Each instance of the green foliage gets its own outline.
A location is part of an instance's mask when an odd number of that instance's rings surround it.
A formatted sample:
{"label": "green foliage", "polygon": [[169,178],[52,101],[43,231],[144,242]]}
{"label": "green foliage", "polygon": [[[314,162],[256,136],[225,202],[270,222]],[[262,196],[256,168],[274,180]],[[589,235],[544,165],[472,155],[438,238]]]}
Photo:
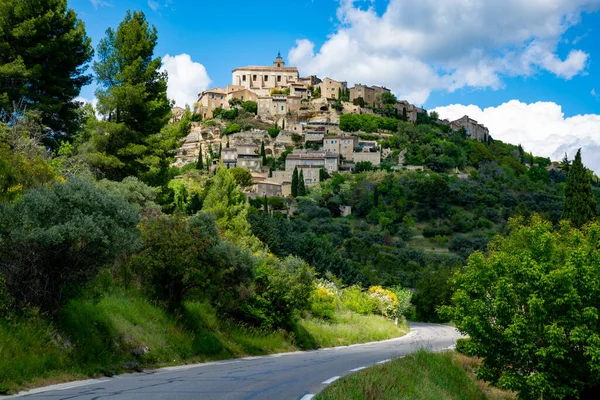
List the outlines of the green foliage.
{"label": "green foliage", "polygon": [[159,191],[155,188],[147,185],[135,177],[128,177],[120,182],[115,182],[104,179],[98,182],[98,186],[102,188],[114,196],[122,198],[134,206],[140,211],[149,209],[160,210],[160,207],[155,202]]}
{"label": "green foliage", "polygon": [[32,0],[25,2],[18,0],[1,0],[0,8],[0,120],[6,122],[12,117],[13,104],[19,103],[28,110],[38,111],[42,118],[42,123],[50,129],[52,138],[57,141],[47,141],[49,146],[56,148],[60,141],[72,138],[79,129],[78,103],[74,101],[79,94],[81,88],[89,83],[92,78],[85,72],[93,54],[91,39],[87,37],[84,25],[73,10],[67,7],[67,0]]}
{"label": "green foliage", "polygon": [[225,130],[223,132],[224,135],[229,135],[240,132],[242,130],[240,125],[236,123],[228,123]]}
{"label": "green foliage", "polygon": [[256,102],[252,101],[247,101],[241,104],[241,105],[243,109],[252,114],[257,114],[258,106]]}
{"label": "green foliage", "polygon": [[355,167],[353,171],[356,173],[358,173],[375,170],[375,168],[371,162],[369,161],[361,161],[357,163],[356,163]]}
{"label": "green foliage", "polygon": [[302,168],[298,176],[297,189],[297,196],[306,196],[307,193],[305,185],[305,180],[303,172]]}
{"label": "green foliage", "polygon": [[138,246],[138,237],[135,227],[138,221],[138,214],[135,208],[124,200],[96,187],[92,182],[79,179],[73,179],[63,184],[58,184],[51,189],[47,188],[29,191],[16,203],[0,209],[0,269],[6,280],[7,289],[21,305],[37,306],[46,311],[56,311],[57,306],[76,293],[80,286],[94,277],[100,268],[117,260],[120,256],[128,254]]}
{"label": "green foliage", "polygon": [[172,310],[179,308],[186,296],[191,292],[198,293],[206,300],[223,307],[229,307],[236,302],[243,287],[248,285],[252,275],[251,267],[253,263],[251,255],[237,248],[220,242],[214,221],[209,214],[198,213],[191,218],[160,216],[144,221],[141,226],[142,237],[145,247],[131,262],[133,267],[146,282],[152,298],[162,301]]}
{"label": "green foliage", "polygon": [[240,318],[266,329],[280,328],[291,326],[292,318],[297,311],[306,310],[309,306],[309,298],[315,275],[314,271],[307,263],[296,257],[289,257],[281,261],[273,258],[264,258],[257,263],[254,270],[255,276],[255,293],[244,302],[240,308],[241,313]]}
{"label": "green foliage", "polygon": [[294,198],[298,196],[299,177],[297,168],[294,168],[293,174],[292,175],[291,190],[291,194]]}
{"label": "green foliage", "polygon": [[583,165],[581,159],[581,150],[578,150],[575,158],[569,169],[567,185],[565,189],[565,201],[563,218],[570,220],[578,228],[591,221],[596,221],[598,216],[598,206],[592,193],[591,176],[589,172]]}
{"label": "green foliage", "polygon": [[242,188],[252,186],[253,182],[252,174],[247,170],[243,168],[236,167],[228,169],[233,176],[237,184]]}
{"label": "green foliage", "polygon": [[393,118],[386,118],[368,114],[345,114],[340,116],[340,130],[348,132],[354,132],[361,131],[369,133],[378,132],[380,129],[393,132],[397,131],[398,125],[398,121]]}
{"label": "green foliage", "polygon": [[[167,154],[179,145],[177,140],[185,136],[189,130],[190,112],[179,125],[182,129],[172,126],[164,128],[171,116],[171,105],[167,97],[167,73],[160,70],[161,58],[153,58],[153,54],[158,38],[156,28],[150,27],[143,12],[128,12],[116,31],[109,27],[98,47],[98,61],[93,64],[99,88],[96,93],[98,100],[98,111],[104,116],[105,120],[88,127],[91,133],[91,148],[87,149],[89,163],[104,172],[109,179],[122,179],[127,176],[141,176],[145,173],[152,175],[144,178],[148,182],[162,171],[168,168]],[[168,179],[162,179],[159,184],[165,183]]]}
{"label": "green foliage", "polygon": [[482,389],[467,373],[459,363],[454,360],[453,353],[447,352],[438,354],[420,350],[419,352],[392,361],[379,366],[375,366],[343,378],[335,382],[314,399],[318,400],[351,399],[444,399],[487,400],[488,396]]}
{"label": "green foliage", "polygon": [[568,222],[562,222],[557,230],[553,230],[552,224],[535,215],[526,225],[519,219],[511,221],[511,233],[507,238],[497,237],[491,246],[488,258],[479,253],[473,253],[464,272],[456,277],[454,283],[456,291],[453,297],[453,306],[445,309],[445,314],[453,318],[460,331],[469,335],[472,353],[484,359],[479,376],[504,388],[519,391],[519,398],[534,399],[574,398],[597,392],[600,382],[598,371],[598,355],[600,351],[600,335],[598,324],[600,286],[597,277],[600,272],[600,263],[597,256],[597,245],[600,234],[600,225],[593,223],[580,230],[570,228]]}
{"label": "green foliage", "polygon": [[280,129],[276,128],[270,128],[269,130],[268,128],[268,133],[271,138],[275,138],[279,135],[280,131]]}

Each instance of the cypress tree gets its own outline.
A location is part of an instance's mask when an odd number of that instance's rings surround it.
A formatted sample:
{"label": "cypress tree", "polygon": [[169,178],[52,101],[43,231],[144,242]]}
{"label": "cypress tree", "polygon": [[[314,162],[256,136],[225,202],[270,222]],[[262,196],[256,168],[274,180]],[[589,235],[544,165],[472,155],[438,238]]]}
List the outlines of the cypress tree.
{"label": "cypress tree", "polygon": [[263,166],[267,164],[266,151],[265,152],[264,142],[262,142],[261,145],[261,152],[262,162]]}
{"label": "cypress tree", "polygon": [[200,145],[199,152],[199,153],[196,165],[196,169],[201,170],[203,170],[204,169],[202,153],[202,148]]}
{"label": "cypress tree", "polygon": [[568,176],[571,163],[571,162],[568,158],[567,154],[565,152],[565,155],[560,164],[560,169],[564,174]]}
{"label": "cypress tree", "polygon": [[587,223],[596,219],[598,214],[597,204],[593,195],[589,172],[585,168],[582,163],[581,156],[581,149],[579,149],[572,164],[569,169],[567,184],[565,190],[565,198],[563,218],[570,220],[575,227],[580,228]]}
{"label": "cypress tree", "polygon": [[294,168],[294,170],[292,176],[291,193],[292,197],[297,197],[298,195],[298,173],[297,168]]}
{"label": "cypress tree", "polygon": [[268,213],[268,199],[266,195],[264,197],[263,206],[265,213]]}
{"label": "cypress tree", "polygon": [[218,158],[221,159],[222,147],[222,143],[219,143],[219,149]]}
{"label": "cypress tree", "polygon": [[406,108],[403,108],[402,116],[402,120],[406,122],[408,121],[408,117],[407,110]]}
{"label": "cypress tree", "polygon": [[521,164],[525,164],[525,155],[523,147],[522,147],[520,143],[518,146],[518,151]]}
{"label": "cypress tree", "polygon": [[305,196],[306,194],[305,180],[304,179],[303,170],[300,170],[300,173],[298,179],[298,187],[297,192],[298,196]]}

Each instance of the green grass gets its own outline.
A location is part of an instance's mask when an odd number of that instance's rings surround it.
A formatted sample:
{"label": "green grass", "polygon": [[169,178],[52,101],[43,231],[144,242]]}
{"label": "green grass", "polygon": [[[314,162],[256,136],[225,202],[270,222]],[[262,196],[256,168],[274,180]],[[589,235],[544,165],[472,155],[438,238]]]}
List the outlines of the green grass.
{"label": "green grass", "polygon": [[380,340],[400,336],[409,330],[404,326],[398,327],[381,317],[360,315],[349,312],[337,313],[335,322],[307,319],[298,321],[292,332],[282,331],[266,332],[221,319],[209,304],[188,301],[179,315],[175,316],[146,300],[139,294],[116,289],[95,299],[75,299],[60,310],[56,323],[60,330],[47,320],[37,316],[9,321],[0,321],[0,393],[12,393],[20,389],[95,376],[110,375],[132,370],[206,361],[351,344]]}
{"label": "green grass", "polygon": [[347,376],[337,381],[316,397],[316,400],[353,399],[377,400],[426,399],[484,400],[495,399],[514,399],[514,394],[506,392],[488,390],[485,385],[478,381],[465,369],[464,362],[456,358],[455,353],[449,352],[433,354],[422,350],[415,354]]}
{"label": "green grass", "polygon": [[392,322],[380,316],[371,315],[365,316],[349,311],[337,311],[334,320],[330,322],[318,319],[304,319],[298,323],[311,334],[318,347],[328,347],[343,346],[352,344],[383,340],[402,336],[408,333],[409,329],[406,323],[402,322],[397,326]]}

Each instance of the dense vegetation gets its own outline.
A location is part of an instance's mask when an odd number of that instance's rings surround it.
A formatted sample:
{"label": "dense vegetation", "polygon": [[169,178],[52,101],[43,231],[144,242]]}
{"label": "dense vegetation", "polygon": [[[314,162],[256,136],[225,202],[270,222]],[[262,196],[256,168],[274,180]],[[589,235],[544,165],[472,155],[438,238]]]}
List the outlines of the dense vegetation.
{"label": "dense vegetation", "polygon": [[[99,45],[93,69],[98,86],[98,109],[72,101],[89,78],[84,73],[92,53],[84,27],[64,0],[21,2],[0,0],[0,36],[9,46],[0,46],[0,346],[0,391],[9,391],[36,380],[59,379],[67,370],[82,375],[117,372],[152,365],[386,338],[403,333],[392,321],[403,316],[429,321],[452,319],[473,338],[471,352],[484,357],[481,376],[532,397],[543,392],[545,398],[573,396],[597,384],[597,294],[596,279],[598,190],[578,154],[572,164],[565,158],[559,169],[547,169],[551,161],[525,152],[524,148],[491,139],[483,144],[438,123],[436,115],[420,114],[415,125],[394,110],[394,96],[384,96],[371,115],[342,115],[340,128],[377,142],[386,155],[380,167],[362,163],[353,173],[321,174],[321,185],[305,187],[302,172],[295,171],[292,198],[247,198],[242,189],[252,184],[252,175],[240,168],[211,167],[216,148],[182,168],[172,167],[174,155],[195,119],[189,110],[172,124],[166,74],[154,52],[159,34],[142,13],[129,11],[116,29],[109,28]],[[225,134],[257,126],[277,137],[280,128],[255,119],[256,103],[244,102],[202,124],[223,124]],[[511,322],[499,329],[474,305],[500,299],[494,319]],[[268,168],[282,167],[291,148],[277,158],[266,157],[263,147],[262,158]],[[400,157],[407,166],[424,166],[424,171],[408,171],[395,167]],[[521,227],[508,223],[510,216],[532,221]],[[518,314],[529,306],[534,310],[522,318]],[[563,218],[569,219],[577,229],[571,230]],[[50,67],[43,69],[35,53]],[[62,70],[54,65],[68,59]],[[437,310],[453,304],[445,314]],[[291,136],[299,147],[301,136]]]}

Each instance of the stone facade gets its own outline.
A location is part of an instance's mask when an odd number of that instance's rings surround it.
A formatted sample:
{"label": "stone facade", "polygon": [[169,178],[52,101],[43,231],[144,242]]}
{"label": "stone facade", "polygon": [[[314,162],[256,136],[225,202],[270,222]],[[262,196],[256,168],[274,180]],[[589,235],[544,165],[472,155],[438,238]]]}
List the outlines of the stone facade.
{"label": "stone facade", "polygon": [[201,115],[203,119],[209,119],[213,117],[213,110],[217,108],[228,108],[227,94],[225,90],[226,89],[218,88],[207,90],[201,93],[198,101],[198,105],[195,112]]}
{"label": "stone facade", "polygon": [[330,173],[339,171],[339,162],[338,155],[324,151],[295,151],[286,157],[286,170],[292,170],[296,167],[301,166],[314,166],[318,168],[325,168]]}
{"label": "stone facade", "polygon": [[299,76],[298,69],[294,67],[286,67],[283,59],[279,54],[271,66],[250,66],[237,68],[232,71],[232,85],[241,86],[255,93],[259,96],[266,96],[270,95],[272,89],[287,88],[293,83],[299,83]]}
{"label": "stone facade", "polygon": [[481,124],[480,124],[475,120],[465,115],[461,118],[457,120],[450,123],[450,125],[453,129],[458,130],[464,128],[466,132],[468,138],[474,139],[483,142],[487,142],[489,139],[489,132],[488,128]]}
{"label": "stone facade", "polygon": [[347,82],[341,82],[328,78],[324,78],[322,82],[318,86],[321,90],[321,97],[326,98],[337,99],[339,94],[340,90],[347,90]]}
{"label": "stone facade", "polygon": [[[298,175],[302,171],[304,177],[305,185],[308,186],[314,186],[320,183],[320,171],[321,167],[317,166],[305,165],[299,165],[295,168],[298,168]],[[284,183],[291,183],[292,179],[293,171],[293,167],[291,170],[279,171],[273,171],[270,180],[277,182]]]}
{"label": "stone facade", "polygon": [[350,100],[352,102],[360,97],[362,97],[366,105],[373,106],[377,103],[382,93],[390,93],[390,90],[384,87],[376,86],[369,86],[361,84],[356,84],[354,87],[350,88]]}
{"label": "stone facade", "polygon": [[265,116],[271,116],[273,117],[284,116],[292,112],[298,111],[301,105],[302,98],[298,95],[276,94],[266,96],[258,96],[258,115]]}
{"label": "stone facade", "polygon": [[355,163],[362,162],[370,162],[374,166],[379,166],[381,163],[381,152],[379,151],[374,152],[368,151],[363,151],[361,152],[357,152],[353,153],[353,158],[352,158]]}
{"label": "stone facade", "polygon": [[358,138],[354,136],[346,135],[340,135],[336,136],[330,136],[324,137],[323,142],[323,149],[328,152],[341,155],[345,160],[351,160],[354,148],[358,146]]}
{"label": "stone facade", "polygon": [[271,180],[265,180],[256,184],[256,195],[264,197],[264,196],[269,197],[279,197],[283,195],[282,184]]}

